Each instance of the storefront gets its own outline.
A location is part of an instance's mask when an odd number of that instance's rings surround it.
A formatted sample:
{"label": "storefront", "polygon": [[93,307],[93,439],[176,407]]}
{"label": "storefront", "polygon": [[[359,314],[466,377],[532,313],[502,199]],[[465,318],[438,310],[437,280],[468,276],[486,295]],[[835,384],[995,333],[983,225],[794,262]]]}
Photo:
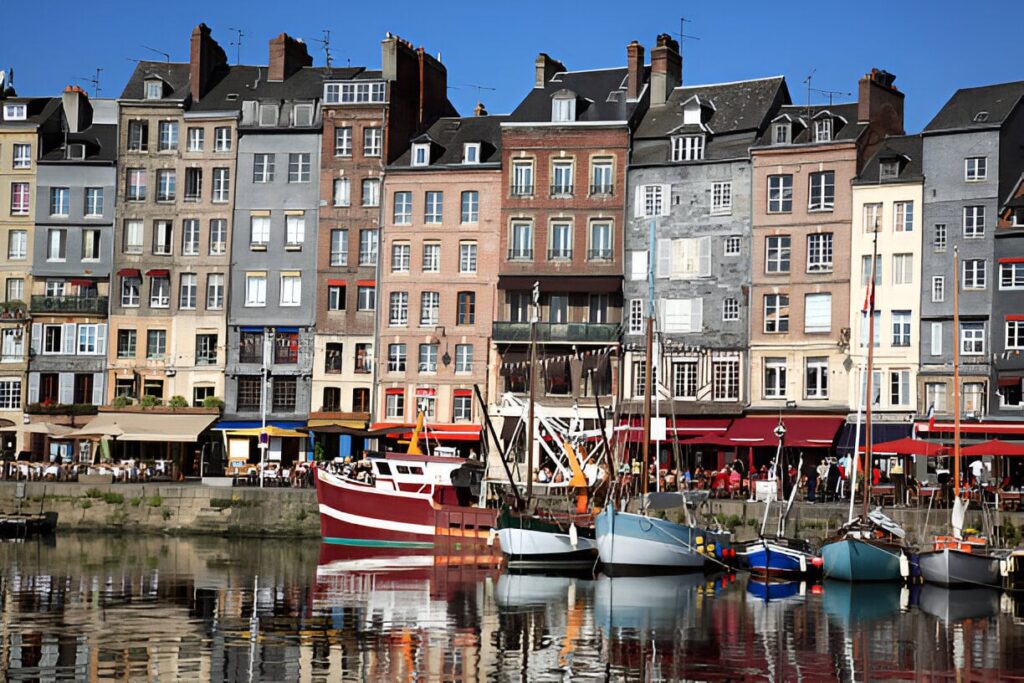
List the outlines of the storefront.
{"label": "storefront", "polygon": [[307,432],[299,431],[307,426],[305,421],[268,420],[265,427],[260,420],[221,420],[212,428],[222,433],[224,447],[227,455],[227,473],[232,475],[234,469],[247,465],[255,465],[261,462],[260,435],[266,433],[266,461],[279,464],[283,469],[297,462],[312,460],[313,456]]}
{"label": "storefront", "polygon": [[351,457],[359,459],[368,446],[368,438],[366,433],[369,417],[368,413],[317,412],[309,414],[308,431],[312,436],[314,453],[319,444],[323,459],[327,459]]}
{"label": "storefront", "polygon": [[720,468],[732,460],[742,459],[751,471],[770,464],[775,457],[779,444],[776,430],[781,421],[785,429],[782,442],[784,448],[804,454],[804,464],[816,464],[821,457],[831,455],[838,431],[846,418],[831,416],[747,416],[735,419],[723,434],[694,437],[686,444],[702,447],[695,451],[695,462],[688,463],[693,466]]}

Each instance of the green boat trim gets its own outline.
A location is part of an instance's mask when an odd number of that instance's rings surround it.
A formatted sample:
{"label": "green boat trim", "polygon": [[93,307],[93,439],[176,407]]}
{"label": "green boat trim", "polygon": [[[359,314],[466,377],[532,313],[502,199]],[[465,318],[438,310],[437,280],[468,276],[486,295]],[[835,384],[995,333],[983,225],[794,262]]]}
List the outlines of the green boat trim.
{"label": "green boat trim", "polygon": [[330,537],[324,537],[321,542],[333,545],[337,545],[359,547],[384,548],[434,548],[434,542],[396,541],[357,539]]}

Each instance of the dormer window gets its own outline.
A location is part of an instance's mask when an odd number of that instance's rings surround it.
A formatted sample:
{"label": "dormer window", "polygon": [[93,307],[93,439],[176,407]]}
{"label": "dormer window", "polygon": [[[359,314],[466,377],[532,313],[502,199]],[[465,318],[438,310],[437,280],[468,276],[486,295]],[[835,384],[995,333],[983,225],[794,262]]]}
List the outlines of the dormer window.
{"label": "dormer window", "polygon": [[561,96],[557,97],[552,100],[552,122],[570,122],[575,121],[576,115],[576,102],[574,97]]}
{"label": "dormer window", "polygon": [[1012,215],[1012,227],[1024,227],[1024,208],[1014,208]]}
{"label": "dormer window", "polygon": [[687,135],[685,136],[676,136],[672,138],[672,160],[676,162],[702,160],[704,157],[704,135]]}
{"label": "dormer window", "polygon": [[15,121],[26,120],[27,116],[27,106],[24,104],[7,104],[4,108],[4,119],[7,121]]}
{"label": "dormer window", "polygon": [[151,79],[144,82],[144,95],[146,100],[162,99],[163,95],[163,82],[158,79]]}
{"label": "dormer window", "polygon": [[832,140],[833,130],[833,121],[831,117],[826,117],[816,120],[814,123],[814,128],[815,142],[827,142]]}
{"label": "dormer window", "polygon": [[463,153],[463,164],[476,164],[480,163],[480,155],[481,147],[480,143],[465,143]]}
{"label": "dormer window", "polygon": [[273,126],[277,125],[279,108],[277,104],[261,104],[259,107],[259,126]]}
{"label": "dormer window", "polygon": [[973,121],[979,123],[983,123],[987,121],[989,117],[989,113],[986,111],[980,111],[974,116]]}
{"label": "dormer window", "polygon": [[879,180],[890,180],[897,179],[899,175],[899,161],[896,159],[889,159],[880,161],[879,174]]}
{"label": "dormer window", "polygon": [[85,145],[80,143],[67,144],[66,151],[66,158],[69,160],[84,160],[86,155]]}
{"label": "dormer window", "polygon": [[429,143],[418,143],[413,145],[412,150],[412,166],[427,166],[430,162],[430,147]]}
{"label": "dormer window", "polygon": [[791,124],[788,122],[774,124],[772,130],[772,145],[780,145],[789,144],[791,141]]}
{"label": "dormer window", "polygon": [[293,112],[294,126],[303,127],[311,126],[313,122],[313,104],[295,104]]}

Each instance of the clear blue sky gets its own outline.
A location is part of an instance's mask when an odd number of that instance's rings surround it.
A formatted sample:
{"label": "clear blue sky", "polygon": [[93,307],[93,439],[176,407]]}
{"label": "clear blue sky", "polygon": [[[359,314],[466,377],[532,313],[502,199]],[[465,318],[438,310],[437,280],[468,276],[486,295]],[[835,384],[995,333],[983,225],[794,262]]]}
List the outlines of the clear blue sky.
{"label": "clear blue sky", "polygon": [[[119,0],[24,2],[4,1],[0,68],[14,67],[16,87],[20,95],[56,95],[67,83],[80,83],[92,93],[88,78],[100,66],[102,97],[117,97],[134,66],[130,59],[163,59],[143,45],[169,53],[173,61],[187,61],[190,30],[205,21],[234,63],[233,28],[243,29],[242,63],[267,64],[267,41],[282,31],[307,40],[316,65],[324,64],[324,53],[315,40],[328,28],[335,63],[380,67],[379,41],[389,30],[442,57],[449,74],[453,104],[468,115],[479,97],[493,114],[509,112],[532,85],[534,57],[543,50],[575,70],[625,64],[627,42],[637,38],[650,50],[658,33],[679,31],[680,14],[692,20],[684,30],[700,39],[684,42],[684,81],[694,84],[783,74],[795,101],[806,101],[805,77],[814,69],[813,87],[856,94],[856,80],[874,66],[896,73],[898,86],[906,93],[906,127],[911,133],[920,130],[958,87],[1024,79],[1017,34],[1024,23],[1024,1],[972,2],[906,0],[767,4],[762,2],[671,2],[664,0],[569,2],[522,0],[515,2],[303,1],[289,2],[213,0],[160,3]],[[478,91],[474,85],[495,89]]]}

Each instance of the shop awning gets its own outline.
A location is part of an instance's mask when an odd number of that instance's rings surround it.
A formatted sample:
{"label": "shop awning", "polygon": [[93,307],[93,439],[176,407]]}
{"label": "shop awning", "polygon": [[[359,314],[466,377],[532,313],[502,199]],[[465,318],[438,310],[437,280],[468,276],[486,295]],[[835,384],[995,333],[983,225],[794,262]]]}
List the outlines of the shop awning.
{"label": "shop awning", "polygon": [[97,283],[94,280],[82,278],[73,278],[68,281],[72,286],[85,287],[89,287]]}
{"label": "shop awning", "polygon": [[[779,423],[779,417],[748,416],[735,419],[724,434],[717,435],[711,434],[691,439],[685,443],[736,447],[775,447],[779,443],[774,431]],[[784,445],[789,447],[806,448],[831,448],[835,440],[836,434],[844,421],[843,417],[823,416],[789,416],[782,419],[786,429]]]}
{"label": "shop awning", "polygon": [[166,278],[170,276],[170,271],[167,269],[151,269],[147,271],[146,275],[150,277],[161,278]]}
{"label": "shop awning", "polygon": [[265,428],[259,420],[220,420],[212,429],[228,432],[228,436],[240,436],[244,437],[259,436],[264,430],[272,437],[294,437],[307,438],[307,433],[298,430],[305,428],[306,423],[302,421],[287,421],[275,420],[267,422]]}
{"label": "shop awning", "polygon": [[81,437],[112,435],[122,432],[116,438],[121,441],[160,442],[192,443],[197,441],[201,433],[210,427],[217,418],[216,414],[167,414],[143,412],[111,412],[99,414],[75,433]]}
{"label": "shop awning", "polygon": [[574,274],[565,276],[547,275],[538,276],[528,275],[499,275],[498,289],[509,290],[530,290],[536,281],[542,293],[582,292],[587,293],[605,293],[620,292],[622,285],[622,275],[596,276],[583,276]]}
{"label": "shop awning", "polygon": [[[479,441],[481,426],[473,424],[427,424],[424,428],[424,432],[427,438],[443,441]],[[388,437],[406,440],[411,439],[414,425],[402,423],[390,423],[382,422],[371,424],[371,431],[380,432]]]}
{"label": "shop awning", "polygon": [[[1018,435],[1024,438],[1024,422],[997,421],[979,422],[962,421],[960,427],[961,434],[1008,434]],[[936,422],[932,424],[926,421],[916,423],[917,433],[947,433],[952,434],[954,430],[954,425],[952,421],[946,422]]]}
{"label": "shop awning", "polygon": [[960,452],[965,456],[1007,456],[1024,457],[1024,443],[1010,442],[1004,441],[997,439],[993,439],[985,442],[962,448]]}
{"label": "shop awning", "polygon": [[[942,444],[907,437],[891,441],[872,444],[872,454],[881,454],[910,455],[930,456],[934,457],[947,454],[948,449]],[[860,452],[866,452],[866,445],[860,445]]]}
{"label": "shop awning", "polygon": [[[873,442],[877,444],[911,436],[911,425],[907,423],[884,423],[874,422],[872,428]],[[852,455],[857,434],[857,426],[854,422],[843,425],[837,445],[837,451]],[[866,441],[865,425],[861,423],[859,430],[859,444],[864,445]]]}
{"label": "shop awning", "polygon": [[[667,419],[667,435],[675,440],[696,443],[695,439],[700,438],[722,436],[728,429],[732,422],[731,418],[696,418],[682,417],[672,418]],[[621,420],[615,431],[619,438],[629,443],[641,443],[643,434],[643,418],[634,416],[627,420]]]}

